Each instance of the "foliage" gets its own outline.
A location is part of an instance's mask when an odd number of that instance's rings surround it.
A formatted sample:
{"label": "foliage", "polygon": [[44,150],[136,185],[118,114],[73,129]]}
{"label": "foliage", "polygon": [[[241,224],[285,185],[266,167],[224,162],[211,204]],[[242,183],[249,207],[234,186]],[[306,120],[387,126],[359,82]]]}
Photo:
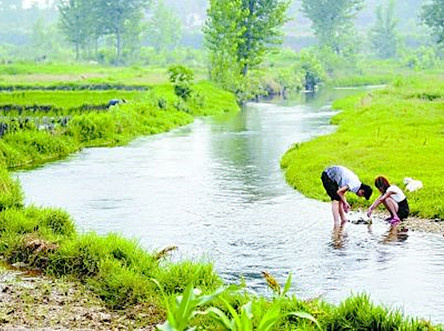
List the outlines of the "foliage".
{"label": "foliage", "polygon": [[400,311],[396,310],[389,312],[381,306],[375,306],[370,300],[369,296],[365,294],[361,294],[347,299],[329,314],[325,318],[322,322],[328,330],[439,330],[439,327],[436,328],[428,322],[411,319],[405,319]]}
{"label": "foliage", "polygon": [[363,0],[325,0],[321,1],[311,0],[302,0],[302,9],[306,17],[310,19],[312,23],[312,28],[314,33],[319,40],[321,46],[327,46],[332,49],[338,54],[342,54],[348,41],[346,37],[353,35],[353,19],[362,8]]}
{"label": "foliage", "polygon": [[258,0],[211,0],[207,15],[207,19],[204,29],[206,47],[209,51],[210,63],[210,75],[212,79],[220,83],[226,88],[240,95],[247,92],[249,71],[258,67],[272,47],[281,44],[281,29],[286,20],[286,11],[290,2],[283,0],[274,0],[270,1]]}
{"label": "foliage", "polygon": [[175,91],[176,95],[186,101],[191,95],[192,91],[192,87],[194,76],[192,70],[181,65],[176,65],[168,68],[169,81],[173,84]]}
{"label": "foliage", "polygon": [[59,1],[58,8],[60,15],[60,24],[61,30],[66,36],[67,40],[75,45],[76,55],[76,59],[80,59],[80,48],[85,47],[89,43],[94,27],[94,17],[92,17],[92,10],[91,5],[93,2],[86,0],[69,0],[65,1]]}
{"label": "foliage", "polygon": [[377,19],[375,25],[371,31],[370,34],[371,41],[375,52],[377,56],[384,59],[391,58],[395,57],[397,53],[397,47],[399,42],[396,29],[399,21],[395,18],[394,14],[395,0],[390,0],[384,9],[381,5],[377,7],[376,15]]}
{"label": "foliage", "polygon": [[423,5],[422,9],[421,18],[424,23],[431,29],[436,39],[439,44],[444,44],[444,0],[431,0],[430,2]]}
{"label": "foliage", "polygon": [[305,312],[298,312],[282,313],[280,310],[280,302],[278,301],[272,304],[271,307],[268,307],[267,311],[258,322],[258,326],[254,327],[253,301],[250,301],[242,306],[239,314],[231,304],[224,300],[225,305],[231,316],[231,319],[220,309],[213,307],[209,308],[207,311],[225,330],[238,331],[251,331],[255,330],[260,331],[269,331],[279,320],[290,316],[294,316],[312,321],[316,325],[319,330],[322,330],[321,326],[313,316]]}
{"label": "foliage", "polygon": [[[222,90],[209,83],[199,83],[192,86],[195,91],[186,101],[176,96],[171,85],[159,85],[148,91],[32,91],[0,93],[0,110],[4,114],[0,123],[7,126],[0,141],[0,164],[8,168],[28,168],[51,160],[63,158],[82,147],[124,144],[137,136],[164,132],[178,126],[190,123],[194,116],[212,115],[239,109],[234,96],[230,93]],[[107,104],[111,98],[126,98],[129,102],[108,109]],[[205,101],[212,99],[211,104]],[[86,105],[81,102],[91,103]]]}
{"label": "foliage", "polygon": [[[124,99],[131,102],[140,100],[141,93],[137,91],[118,91],[114,90],[100,91],[31,91],[26,91],[8,92],[0,94],[0,110],[4,110],[4,115],[30,116],[38,116],[73,115],[77,112],[85,112],[97,110],[106,110],[109,100],[116,99]],[[23,110],[19,113],[15,113],[12,109],[8,112],[7,107],[12,108],[15,106],[25,106]],[[29,111],[25,110],[29,107]]]}
{"label": "foliage", "polygon": [[23,192],[21,186],[18,181],[13,179],[4,168],[0,168],[0,211],[8,208],[15,207],[19,207],[23,205]]}
{"label": "foliage", "polygon": [[202,292],[194,287],[191,283],[186,287],[182,295],[176,297],[173,305],[169,305],[169,300],[163,291],[161,284],[156,280],[154,280],[157,285],[161,290],[165,300],[165,305],[167,309],[167,319],[165,323],[156,327],[157,330],[166,331],[178,331],[191,330],[195,328],[189,328],[189,324],[194,317],[199,314],[198,308],[199,308],[211,302],[225,290],[225,288],[220,288],[210,295],[202,295]]}
{"label": "foliage", "polygon": [[120,64],[122,59],[122,51],[126,43],[127,49],[131,50],[139,41],[138,39],[141,32],[141,21],[143,17],[143,12],[150,3],[150,0],[118,0],[114,1],[100,0],[87,1],[85,0],[59,0],[60,23],[62,30],[70,42],[74,43],[76,50],[76,58],[79,59],[81,48],[90,50],[94,48],[96,52],[99,39],[108,36],[112,36],[115,47],[115,55],[114,64]]}
{"label": "foliage", "polygon": [[307,50],[302,50],[300,53],[298,62],[295,69],[303,78],[303,84],[305,89],[309,91],[314,91],[316,86],[321,82],[325,80],[326,74],[322,65],[320,61],[317,57],[315,53]]}
{"label": "foliage", "polygon": [[429,47],[421,47],[416,50],[404,54],[402,60],[404,65],[410,69],[419,70],[429,69],[433,69],[437,68],[441,65],[442,61],[436,49]]}
{"label": "foliage", "polygon": [[148,35],[148,42],[155,47],[157,53],[173,50],[177,47],[182,37],[182,28],[180,18],[176,16],[172,10],[166,6],[163,0],[160,0],[155,7],[149,24]]}
{"label": "foliage", "polygon": [[262,274],[266,281],[268,286],[274,293],[274,294],[278,296],[283,297],[287,294],[290,289],[292,280],[292,276],[291,272],[287,278],[285,285],[283,290],[281,286],[277,281],[269,272],[265,271]]}

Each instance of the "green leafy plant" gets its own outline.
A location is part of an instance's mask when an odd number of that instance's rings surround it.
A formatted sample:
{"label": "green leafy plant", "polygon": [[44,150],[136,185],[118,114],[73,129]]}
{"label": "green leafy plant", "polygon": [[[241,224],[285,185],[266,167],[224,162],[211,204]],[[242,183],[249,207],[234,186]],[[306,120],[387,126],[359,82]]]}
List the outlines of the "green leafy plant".
{"label": "green leafy plant", "polygon": [[168,68],[168,74],[170,82],[174,85],[174,88],[176,95],[184,100],[186,100],[191,96],[192,92],[192,87],[194,76],[192,70],[181,65],[176,65]]}
{"label": "green leafy plant", "polygon": [[200,290],[193,287],[193,284],[189,284],[184,291],[182,295],[177,296],[173,305],[170,304],[167,297],[164,292],[162,287],[158,281],[153,279],[161,291],[164,298],[167,311],[167,320],[163,324],[155,326],[157,330],[166,331],[173,331],[194,330],[195,328],[189,326],[190,321],[197,315],[200,314],[198,308],[203,306],[214,300],[214,299],[227,289],[222,287],[209,295],[203,295]]}
{"label": "green leafy plant", "polygon": [[205,311],[226,330],[237,331],[250,331],[254,330],[259,331],[269,331],[279,320],[289,316],[293,316],[310,320],[317,326],[319,330],[322,330],[321,326],[315,318],[311,314],[304,312],[298,312],[282,313],[280,310],[280,304],[277,302],[273,304],[271,308],[267,310],[265,314],[259,322],[258,326],[255,329],[253,321],[254,317],[253,312],[253,302],[250,301],[241,307],[240,313],[237,312],[234,307],[225,300],[223,301],[231,317],[226,315],[223,311],[215,307],[211,307]]}

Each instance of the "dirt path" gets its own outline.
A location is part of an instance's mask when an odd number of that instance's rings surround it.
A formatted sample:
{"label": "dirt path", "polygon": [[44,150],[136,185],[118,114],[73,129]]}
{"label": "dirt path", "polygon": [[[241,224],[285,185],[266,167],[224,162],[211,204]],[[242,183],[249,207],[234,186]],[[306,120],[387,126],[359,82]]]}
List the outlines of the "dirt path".
{"label": "dirt path", "polygon": [[124,330],[129,329],[154,330],[153,326],[144,327],[144,318],[148,315],[146,310],[136,308],[122,313],[109,310],[103,304],[101,300],[79,283],[53,279],[37,274],[31,274],[16,270],[11,270],[0,266],[0,330],[59,330],[63,329],[76,330]]}

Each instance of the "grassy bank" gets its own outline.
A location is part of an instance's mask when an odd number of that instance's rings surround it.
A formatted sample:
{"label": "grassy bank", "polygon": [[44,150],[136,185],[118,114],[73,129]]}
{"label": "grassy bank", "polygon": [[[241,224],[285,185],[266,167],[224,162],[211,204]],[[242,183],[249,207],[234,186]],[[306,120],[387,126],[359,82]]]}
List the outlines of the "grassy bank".
{"label": "grassy bank", "polygon": [[[193,87],[194,91],[192,97],[185,101],[175,95],[174,90],[169,84],[158,85],[147,91],[92,91],[84,92],[49,91],[4,92],[0,94],[0,124],[5,126],[5,132],[0,141],[0,165],[12,169],[31,167],[48,161],[62,158],[85,147],[98,146],[112,146],[126,143],[136,136],[154,134],[167,131],[175,127],[191,123],[195,116],[214,115],[239,109],[232,95],[206,82],[200,82]],[[114,98],[125,98],[128,102],[107,109],[108,101]]]}
{"label": "grassy bank", "polygon": [[[79,234],[70,216],[62,210],[24,205],[23,194],[20,184],[9,176],[7,169],[32,166],[54,159],[58,159],[84,147],[124,144],[137,136],[158,133],[192,122],[195,116],[214,115],[238,109],[233,96],[206,82],[201,82],[193,86],[193,96],[185,101],[177,97],[171,85],[155,85],[148,91],[131,91],[128,95],[113,91],[104,93],[91,91],[85,92],[26,92],[23,100],[15,102],[22,92],[3,92],[2,97],[11,105],[46,105],[45,109],[4,110],[0,123],[8,126],[0,141],[0,257],[10,264],[19,264],[24,268],[39,271],[46,275],[81,283],[111,309],[123,311],[139,322],[136,326],[151,326],[169,320],[164,330],[184,330],[186,326],[196,326],[206,330],[220,329],[247,330],[289,329],[310,330],[318,329],[333,330],[377,329],[382,330],[439,330],[428,322],[407,317],[395,310],[373,305],[367,295],[352,296],[339,305],[330,304],[320,299],[302,300],[288,293],[291,279],[282,288],[270,275],[265,279],[273,290],[271,299],[250,294],[242,285],[235,289],[224,288],[223,282],[210,262],[184,260],[174,263],[169,260],[169,250],[153,252],[144,251],[135,240],[128,240],[116,234],[100,236],[94,233]],[[25,66],[13,75],[25,75],[31,81],[42,73],[54,85],[64,70],[56,67],[38,73]],[[110,98],[124,96],[129,99],[127,103],[99,111],[95,109],[77,110],[87,99],[89,105],[105,105]],[[84,71],[84,66],[72,68],[75,75]],[[198,294],[193,288],[199,289],[204,295]]]}
{"label": "grassy bank", "polygon": [[[424,189],[408,194],[409,201],[413,214],[423,217],[444,219],[444,201],[442,197],[444,190],[444,167],[444,155],[441,150],[444,145],[444,114],[442,107],[444,96],[444,76],[420,76],[397,80],[389,87],[363,95],[351,97],[335,102],[334,107],[343,111],[331,120],[339,127],[334,134],[320,137],[301,145],[296,145],[283,156],[281,164],[285,171],[287,181],[295,188],[310,197],[326,201],[327,197],[320,182],[320,174],[325,167],[334,164],[342,164],[354,170],[360,177],[362,181],[373,185],[374,179],[377,175],[385,175],[395,184],[404,187],[403,178],[410,177],[424,181]],[[362,206],[367,203],[350,195],[353,204]]]}
{"label": "grassy bank", "polygon": [[[163,323],[168,316],[169,330],[185,330],[177,325],[196,326],[206,330],[269,330],[259,326],[267,323],[274,330],[317,330],[441,330],[426,321],[405,317],[402,312],[374,305],[366,295],[351,296],[339,305],[332,305],[320,299],[302,300],[287,292],[291,283],[291,278],[283,288],[269,274],[265,280],[274,291],[273,299],[251,295],[241,287],[229,289],[223,287],[223,282],[209,262],[195,261],[170,262],[167,251],[149,253],[140,248],[137,243],[114,234],[99,236],[93,233],[79,235],[70,217],[62,210],[23,207],[21,190],[18,183],[11,180],[4,170],[0,175],[6,186],[1,187],[0,194],[4,209],[0,214],[0,254],[9,264],[20,263],[22,267],[39,270],[48,275],[80,283],[105,303],[109,308],[120,310],[135,320],[135,326],[147,326]],[[243,328],[220,327],[218,320],[223,314],[227,323],[245,323]],[[202,291],[202,295],[191,291],[193,287]]]}

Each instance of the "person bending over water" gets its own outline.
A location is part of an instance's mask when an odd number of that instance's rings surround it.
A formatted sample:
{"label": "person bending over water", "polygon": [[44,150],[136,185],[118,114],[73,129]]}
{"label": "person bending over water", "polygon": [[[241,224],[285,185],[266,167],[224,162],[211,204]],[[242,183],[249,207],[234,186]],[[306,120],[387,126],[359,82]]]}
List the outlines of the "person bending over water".
{"label": "person bending over water", "polygon": [[353,192],[360,197],[365,197],[368,201],[372,193],[372,188],[365,184],[361,183],[357,175],[350,170],[342,166],[331,166],[324,170],[321,177],[322,182],[325,189],[332,201],[332,213],[335,224],[339,224],[339,219],[341,219],[341,224],[344,224],[347,220],[345,215],[351,208],[345,197],[346,192],[349,191]]}
{"label": "person bending over water", "polygon": [[382,203],[390,213],[391,217],[387,219],[391,224],[395,226],[399,224],[403,220],[408,217],[409,213],[409,207],[406,196],[400,188],[395,185],[390,185],[389,181],[383,176],[380,176],[375,179],[375,186],[377,187],[381,194],[368,209],[367,214],[370,217],[373,211],[376,207]]}

